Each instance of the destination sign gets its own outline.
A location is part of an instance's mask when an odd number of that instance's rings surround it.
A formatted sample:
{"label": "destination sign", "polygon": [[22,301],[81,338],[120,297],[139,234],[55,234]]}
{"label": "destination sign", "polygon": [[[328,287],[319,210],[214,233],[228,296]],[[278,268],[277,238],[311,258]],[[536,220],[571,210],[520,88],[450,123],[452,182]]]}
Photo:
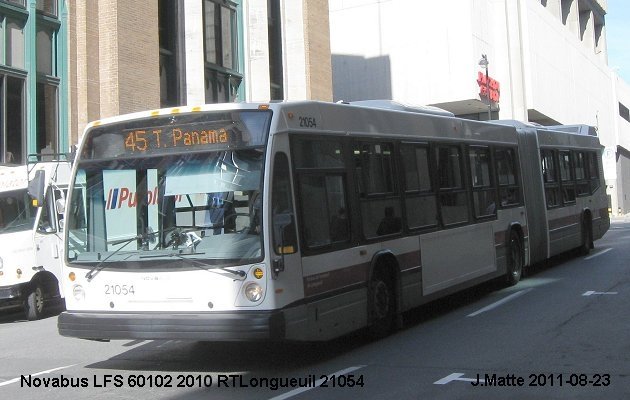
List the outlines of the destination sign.
{"label": "destination sign", "polygon": [[217,130],[213,129],[205,129],[193,130],[177,127],[173,128],[169,127],[158,129],[136,129],[124,132],[124,147],[126,153],[138,153],[158,151],[162,149],[173,148],[179,147],[193,149],[209,147],[218,144],[226,144],[231,143],[232,133],[223,128]]}
{"label": "destination sign", "polygon": [[81,157],[85,159],[99,159],[160,154],[167,154],[203,151],[215,151],[265,145],[268,134],[271,111],[238,110],[232,111],[183,114],[147,118],[102,125],[92,128],[88,133]]}

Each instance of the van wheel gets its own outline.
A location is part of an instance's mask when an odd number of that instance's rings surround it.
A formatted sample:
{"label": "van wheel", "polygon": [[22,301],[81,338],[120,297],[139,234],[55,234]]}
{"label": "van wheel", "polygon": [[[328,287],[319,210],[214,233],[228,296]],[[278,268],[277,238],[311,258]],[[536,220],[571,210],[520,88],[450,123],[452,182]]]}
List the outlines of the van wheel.
{"label": "van wheel", "polygon": [[42,317],[44,309],[44,293],[41,286],[38,282],[29,294],[26,300],[25,305],[25,310],[26,318],[31,321],[39,319]]}
{"label": "van wheel", "polygon": [[370,282],[368,290],[368,313],[370,324],[369,330],[372,337],[377,338],[381,338],[386,336],[392,332],[395,319],[395,299],[391,279],[384,277],[382,273],[376,271]]}
{"label": "van wheel", "polygon": [[507,271],[506,276],[507,285],[512,286],[516,284],[520,281],[522,275],[524,262],[523,257],[522,244],[519,236],[516,231],[512,230],[510,233],[510,239],[508,249]]}

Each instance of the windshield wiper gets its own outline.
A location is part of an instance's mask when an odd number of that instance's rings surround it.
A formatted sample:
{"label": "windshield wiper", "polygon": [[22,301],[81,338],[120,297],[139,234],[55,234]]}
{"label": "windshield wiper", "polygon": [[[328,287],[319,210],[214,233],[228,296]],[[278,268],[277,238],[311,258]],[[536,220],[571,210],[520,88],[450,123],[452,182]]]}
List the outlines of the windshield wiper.
{"label": "windshield wiper", "polygon": [[225,272],[226,272],[235,277],[236,280],[244,280],[247,275],[245,271],[241,270],[231,270],[226,267],[218,266],[213,266],[197,260],[184,257],[185,255],[206,254],[204,253],[171,253],[167,256],[175,257],[189,262],[191,265],[209,272],[213,272],[225,276],[225,275],[216,270],[218,269]]}
{"label": "windshield wiper", "polygon": [[191,242],[191,253],[183,253],[176,248],[186,242],[185,236],[195,228],[189,229],[179,230],[179,228],[169,228],[164,230],[155,232],[150,230],[143,234],[139,234],[129,238],[108,241],[107,244],[114,245],[122,245],[102,260],[85,275],[86,279],[90,281],[105,267],[104,263],[123,249],[130,243],[137,240],[142,240],[143,246],[143,250],[147,248],[149,243],[154,243],[156,235],[175,229],[171,236],[171,240],[166,246],[173,245],[173,250],[178,251],[162,255],[147,255],[141,256],[141,258],[164,257],[164,256],[173,257],[188,261],[191,265],[209,272],[213,272],[225,276],[218,269],[231,275],[240,280],[244,280],[247,276],[246,272],[239,270],[231,270],[226,267],[216,266],[212,266],[197,260],[187,258],[183,255],[189,255],[206,254],[204,253],[195,253],[194,250],[198,243],[194,237],[190,238]]}
{"label": "windshield wiper", "polygon": [[130,243],[143,237],[142,235],[138,235],[131,238],[119,240],[112,241],[106,243],[114,245],[123,244],[123,245],[111,253],[106,257],[102,260],[85,275],[85,277],[89,282],[95,277],[97,273],[104,269],[104,263],[109,259],[115,255],[124,248]]}
{"label": "windshield wiper", "polygon": [[142,250],[148,250],[149,243],[154,243],[156,240],[156,236],[164,232],[177,228],[169,228],[165,230],[155,232],[149,226],[144,233],[135,235],[135,236],[128,238],[109,241],[106,243],[109,245],[117,245],[124,244],[114,251],[101,261],[85,275],[88,282],[92,280],[97,273],[104,269],[104,264],[105,262],[124,248],[130,243],[137,240],[142,240]]}

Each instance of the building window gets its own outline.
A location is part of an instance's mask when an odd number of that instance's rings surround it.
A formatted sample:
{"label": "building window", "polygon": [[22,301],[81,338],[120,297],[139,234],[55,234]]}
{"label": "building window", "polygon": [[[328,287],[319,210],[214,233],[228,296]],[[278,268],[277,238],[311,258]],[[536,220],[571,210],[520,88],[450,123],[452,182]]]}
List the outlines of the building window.
{"label": "building window", "polygon": [[24,91],[25,79],[6,75],[0,76],[0,103],[6,107],[0,107],[0,119],[7,122],[0,131],[0,162],[13,163],[19,164],[24,162],[25,150],[25,146],[24,117],[23,113],[24,107]]}
{"label": "building window", "polygon": [[51,0],[37,1],[37,10],[41,12],[37,17],[36,50],[36,68],[37,72],[36,81],[35,110],[36,114],[35,147],[36,153],[60,153],[58,122],[58,105],[59,81],[55,55],[57,36],[60,25],[59,21],[52,20],[51,16],[56,14],[56,2]]}
{"label": "building window", "polygon": [[238,71],[237,11],[236,4],[230,1],[204,0],[204,9],[205,89],[206,102],[210,103],[235,101],[237,97],[237,92],[242,80],[242,76]]}
{"label": "building window", "polygon": [[54,16],[58,15],[57,14],[57,9],[56,4],[57,0],[37,0],[37,2],[36,6],[37,10],[49,15]]}
{"label": "building window", "polygon": [[159,18],[159,32],[160,58],[159,63],[160,85],[160,102],[162,107],[176,106],[185,103],[184,96],[180,91],[182,86],[181,82],[185,79],[183,72],[184,68],[181,67],[183,60],[179,20],[180,1],[176,0],[160,0],[158,6]]}
{"label": "building window", "polygon": [[[0,75],[0,162],[20,164],[24,163],[27,150],[26,143],[25,117],[26,97],[25,48],[26,43],[24,30],[26,14],[22,19],[19,12],[7,13],[2,12],[0,18],[0,63],[3,67]],[[12,1],[4,0],[3,3],[25,7],[25,1]],[[11,6],[2,6],[7,9]]]}
{"label": "building window", "polygon": [[0,0],[6,3],[8,3],[16,5],[23,7],[25,7],[25,0]]}
{"label": "building window", "polygon": [[283,65],[282,40],[281,19],[280,0],[267,0],[268,30],[269,56],[270,80],[270,100],[284,100],[283,74]]}
{"label": "building window", "polygon": [[36,147],[37,153],[55,153],[59,152],[58,140],[57,117],[57,85],[39,81],[37,84],[37,138]]}
{"label": "building window", "polygon": [[53,30],[45,27],[38,27],[36,40],[37,44],[37,72],[47,75],[53,75]]}
{"label": "building window", "polygon": [[628,108],[624,105],[621,103],[619,103],[619,115],[624,119],[629,122],[630,122],[630,112]]}
{"label": "building window", "polygon": [[24,60],[24,45],[25,41],[24,34],[24,24],[22,21],[12,20],[8,18],[6,20],[6,58],[5,63],[9,66],[23,69],[25,65]]}

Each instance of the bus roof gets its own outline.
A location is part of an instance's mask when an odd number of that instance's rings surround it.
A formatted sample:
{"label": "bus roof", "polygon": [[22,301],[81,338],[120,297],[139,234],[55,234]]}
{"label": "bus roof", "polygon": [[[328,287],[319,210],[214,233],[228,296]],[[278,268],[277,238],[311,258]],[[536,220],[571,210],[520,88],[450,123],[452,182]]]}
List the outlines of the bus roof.
{"label": "bus roof", "polygon": [[543,131],[554,131],[589,136],[593,136],[597,137],[598,135],[597,131],[595,127],[583,124],[565,125],[556,125],[546,126],[530,122],[525,122],[514,120],[495,120],[490,122],[492,123],[501,125],[512,126],[519,128],[531,128]]}
{"label": "bus roof", "polygon": [[343,104],[347,104],[364,107],[371,108],[385,109],[410,112],[422,114],[437,115],[454,117],[454,114],[450,112],[434,106],[424,106],[408,105],[391,100],[364,100],[362,101],[355,101],[347,103],[340,103]]}

